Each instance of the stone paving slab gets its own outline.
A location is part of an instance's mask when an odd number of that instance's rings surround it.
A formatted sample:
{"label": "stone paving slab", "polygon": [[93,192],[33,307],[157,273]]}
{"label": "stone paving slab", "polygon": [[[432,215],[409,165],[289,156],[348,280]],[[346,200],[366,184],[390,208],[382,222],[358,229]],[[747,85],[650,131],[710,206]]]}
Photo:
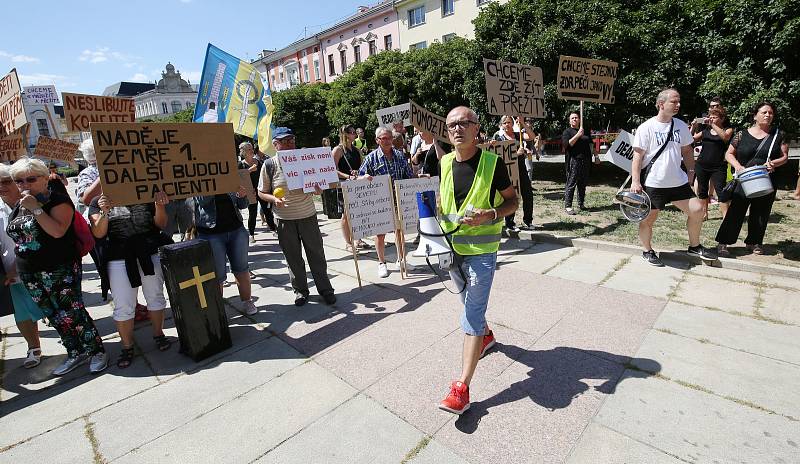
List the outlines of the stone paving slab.
{"label": "stone paving slab", "polygon": [[271,451],[256,462],[287,464],[295,463],[306,464],[310,462],[377,463],[399,462],[425,437],[421,432],[384,409],[381,405],[363,395],[358,395]]}
{"label": "stone paving slab", "polygon": [[704,339],[716,344],[774,359],[780,360],[800,366],[800,327],[776,324],[728,314],[723,312],[707,310],[669,301],[653,328],[665,330],[684,336],[700,340]]}
{"label": "stone paving slab", "polygon": [[[249,392],[242,388],[239,395],[218,407],[205,409],[200,417],[164,434],[123,456],[114,462],[127,463],[155,462],[196,463],[245,463],[252,462],[319,419],[355,394],[353,389],[314,363],[309,361],[271,380],[263,379],[265,383]],[[338,436],[342,427],[339,423],[330,431]],[[302,459],[306,452],[301,452],[294,458]],[[307,449],[314,449],[322,444],[316,444]]]}
{"label": "stone paving slab", "polygon": [[407,462],[414,464],[468,464],[468,461],[455,454],[455,452],[451,450],[437,440],[431,439],[422,450]]}
{"label": "stone paving slab", "polygon": [[731,284],[719,279],[696,275],[690,275],[678,286],[676,301],[699,306],[715,308],[731,312],[738,312],[746,314],[753,314],[758,293],[755,286],[743,283]]}
{"label": "stone paving slab", "polygon": [[786,290],[779,288],[766,288],[763,297],[763,305],[760,311],[764,316],[791,324],[796,325],[800,325],[800,293]]}
{"label": "stone paving slab", "polygon": [[645,374],[627,370],[614,395],[608,397],[595,418],[596,422],[643,443],[651,445],[687,462],[746,462],[750,463],[791,462],[798,454],[798,438],[800,434],[800,422],[794,422],[780,416],[768,414],[709,394],[656,378],[642,378]]}
{"label": "stone paving slab", "polygon": [[578,251],[574,248],[564,247],[558,245],[545,243],[536,243],[536,244],[518,253],[508,254],[499,259],[499,266],[522,270],[533,273],[543,273]]}
{"label": "stone paving slab", "polygon": [[719,267],[705,266],[693,266],[689,272],[694,275],[699,275],[721,279],[731,282],[746,282],[754,285],[759,283],[762,276],[756,273],[738,270]]}
{"label": "stone paving slab", "polygon": [[[50,464],[69,464],[94,462],[94,455],[91,444],[85,434],[85,421],[80,419],[36,437],[5,452],[0,455],[0,461],[7,463],[25,463],[46,462]],[[50,451],[44,454],[44,450]]]}
{"label": "stone paving slab", "polygon": [[566,462],[570,464],[602,463],[607,464],[631,464],[636,463],[659,464],[677,464],[683,462],[651,446],[642,443],[599,424],[595,423],[590,423],[577,445],[573,450]]}
{"label": "stone paving slab", "polygon": [[557,277],[568,280],[596,284],[602,281],[610,274],[614,273],[619,266],[630,259],[630,255],[596,250],[581,256],[582,252],[572,256],[564,261],[547,273],[548,276]]}
{"label": "stone paving slab", "polygon": [[627,263],[618,270],[602,285],[606,287],[638,294],[647,295],[659,298],[667,299],[682,277],[686,270],[681,267],[666,263],[665,267],[656,267],[649,264],[638,256],[632,255]]}

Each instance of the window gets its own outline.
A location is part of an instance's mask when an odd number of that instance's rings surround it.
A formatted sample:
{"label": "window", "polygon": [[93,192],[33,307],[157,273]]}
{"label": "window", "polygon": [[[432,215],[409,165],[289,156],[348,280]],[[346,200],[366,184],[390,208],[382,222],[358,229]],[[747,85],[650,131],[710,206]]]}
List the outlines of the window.
{"label": "window", "polygon": [[318,53],[319,51],[319,47],[315,47],[317,46],[313,47],[313,51],[314,53]]}
{"label": "window", "polygon": [[283,70],[280,70],[279,75],[279,80],[281,83],[285,81],[284,74]]}
{"label": "window", "polygon": [[180,101],[172,101],[171,104],[172,113],[176,113],[181,111],[183,109]]}
{"label": "window", "polygon": [[168,114],[168,107],[166,102],[162,102],[162,110],[163,114]]}
{"label": "window", "polygon": [[305,50],[303,50],[301,54],[301,55],[304,59],[307,55],[307,51]]}
{"label": "window", "polygon": [[320,73],[319,60],[315,59],[313,62],[314,70],[314,78],[315,80],[319,80],[320,76]]}
{"label": "window", "polygon": [[45,119],[36,119],[37,127],[38,132],[40,136],[50,137],[49,126],[48,128],[47,120]]}
{"label": "window", "polygon": [[304,78],[304,82],[309,82],[310,80],[309,72],[309,68],[307,63],[304,63],[303,66]]}
{"label": "window", "polygon": [[449,42],[451,40],[456,37],[456,34],[454,33],[450,33],[442,36],[442,42],[445,43]]}
{"label": "window", "polygon": [[409,48],[410,50],[419,49],[424,49],[427,47],[427,43],[426,41],[422,41],[411,45]]}
{"label": "window", "polygon": [[424,5],[408,10],[408,27],[411,28],[425,23],[425,9]]}
{"label": "window", "polygon": [[339,53],[340,57],[340,61],[342,72],[343,74],[347,69],[347,68],[346,50],[340,50]]}
{"label": "window", "polygon": [[333,54],[329,54],[328,57],[329,71],[329,75],[336,75],[335,68],[334,58]]}
{"label": "window", "polygon": [[454,14],[454,0],[441,0],[441,4],[442,16],[448,16]]}
{"label": "window", "polygon": [[391,35],[388,35],[384,36],[384,50],[392,50],[392,37]]}
{"label": "window", "polygon": [[372,56],[376,54],[377,53],[377,49],[376,44],[374,39],[368,42],[369,52],[369,56]]}
{"label": "window", "polygon": [[356,45],[355,47],[354,45],[354,55],[355,63],[359,63],[361,62],[361,58],[360,45]]}

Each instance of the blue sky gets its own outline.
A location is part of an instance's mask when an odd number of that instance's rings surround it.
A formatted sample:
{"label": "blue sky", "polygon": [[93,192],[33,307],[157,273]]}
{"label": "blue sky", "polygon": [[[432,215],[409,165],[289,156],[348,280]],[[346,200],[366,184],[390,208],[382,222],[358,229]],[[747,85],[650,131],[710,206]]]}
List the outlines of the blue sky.
{"label": "blue sky", "polygon": [[281,48],[303,36],[305,27],[313,34],[356,12],[358,5],[373,5],[378,0],[222,1],[200,0],[77,0],[73,1],[47,0],[34,3],[14,0],[2,2],[2,17],[18,19],[3,21],[3,40],[0,44],[0,75],[16,67],[23,86],[55,84],[58,91],[93,94],[100,94],[107,86],[120,81],[151,82],[158,79],[168,61],[195,85],[199,83],[206,47],[209,42],[242,59],[254,59],[261,50]]}

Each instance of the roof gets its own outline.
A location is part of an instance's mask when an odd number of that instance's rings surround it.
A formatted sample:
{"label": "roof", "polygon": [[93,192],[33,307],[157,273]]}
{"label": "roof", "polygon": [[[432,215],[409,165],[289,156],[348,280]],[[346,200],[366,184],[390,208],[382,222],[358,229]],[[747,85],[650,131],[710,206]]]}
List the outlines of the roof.
{"label": "roof", "polygon": [[361,9],[351,16],[337,23],[333,26],[324,30],[317,34],[320,38],[333,33],[344,27],[361,21],[376,14],[385,12],[383,10],[393,10],[393,0],[386,0],[370,7]]}
{"label": "roof", "polygon": [[155,88],[155,83],[147,83],[127,82],[123,81],[112,85],[106,88],[103,93],[103,96],[131,97]]}

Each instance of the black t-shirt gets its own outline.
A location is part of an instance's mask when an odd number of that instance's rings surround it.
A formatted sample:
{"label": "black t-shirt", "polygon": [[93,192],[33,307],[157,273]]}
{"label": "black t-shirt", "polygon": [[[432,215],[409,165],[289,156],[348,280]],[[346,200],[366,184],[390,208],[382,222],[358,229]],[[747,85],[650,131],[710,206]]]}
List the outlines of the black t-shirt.
{"label": "black t-shirt", "polygon": [[242,226],[242,221],[237,217],[234,203],[228,194],[215,194],[216,224],[214,228],[208,228],[198,227],[198,231],[211,234],[230,232],[234,231]]}
{"label": "black t-shirt", "polygon": [[[51,271],[62,265],[71,263],[78,259],[75,234],[72,223],[61,238],[55,238],[46,233],[38,223],[31,211],[17,205],[12,212],[7,229],[8,234],[16,244],[17,266],[20,271],[25,272]],[[42,206],[43,211],[49,214],[54,207],[67,203],[74,212],[74,205],[68,196],[53,192]]]}
{"label": "black t-shirt", "polygon": [[353,146],[348,150],[342,146],[343,153],[337,165],[337,170],[344,173],[349,173],[352,171],[358,171],[361,165],[361,155],[359,150]]}
{"label": "black t-shirt", "polygon": [[[454,157],[452,165],[452,170],[456,207],[460,209],[461,205],[466,198],[473,184],[481,156],[481,152],[479,148],[477,155],[464,162],[459,162]],[[501,159],[498,159],[494,171],[490,193],[490,201],[495,208],[500,204],[493,204],[493,200],[496,192],[502,191],[511,186],[511,181],[507,170]]]}
{"label": "black t-shirt", "polygon": [[[160,232],[154,221],[155,207],[152,203],[115,207],[109,209],[108,218],[107,247],[104,254],[104,259],[108,261],[125,259],[133,250],[129,246],[131,240],[141,241],[145,246],[147,255],[155,254],[160,246],[165,243]],[[99,197],[95,197],[90,203],[88,212],[89,216],[101,213],[98,203]]]}
{"label": "black t-shirt", "polygon": [[719,135],[713,134],[709,128],[702,129],[702,147],[701,152],[697,160],[697,162],[706,167],[722,167],[725,163],[725,158],[724,156],[728,145]]}
{"label": "black t-shirt", "polygon": [[[782,132],[778,133],[774,145],[772,141],[774,130],[770,132],[766,139],[758,139],[749,134],[749,130],[742,130],[739,136],[735,136],[731,143],[736,149],[736,157],[738,161],[742,166],[747,167],[766,163],[767,157],[767,152],[772,144],[772,151],[769,154],[769,159],[776,159],[781,157],[781,146],[784,136]],[[760,149],[757,148],[761,145]]]}
{"label": "black t-shirt", "polygon": [[48,179],[48,189],[51,193],[54,192],[58,193],[62,195],[69,196],[65,186],[61,179],[61,174],[58,179]]}
{"label": "black t-shirt", "polygon": [[568,141],[571,139],[577,134],[578,130],[571,127],[567,127],[562,134],[562,143],[569,157],[580,158],[585,158],[587,159],[591,157],[591,146],[592,140],[590,136],[590,131],[584,129],[584,134],[578,139],[574,145],[570,146]]}
{"label": "black t-shirt", "polygon": [[434,145],[430,145],[432,146],[426,151],[422,165],[421,172],[424,174],[430,175],[431,177],[440,176],[440,164],[436,150]]}

